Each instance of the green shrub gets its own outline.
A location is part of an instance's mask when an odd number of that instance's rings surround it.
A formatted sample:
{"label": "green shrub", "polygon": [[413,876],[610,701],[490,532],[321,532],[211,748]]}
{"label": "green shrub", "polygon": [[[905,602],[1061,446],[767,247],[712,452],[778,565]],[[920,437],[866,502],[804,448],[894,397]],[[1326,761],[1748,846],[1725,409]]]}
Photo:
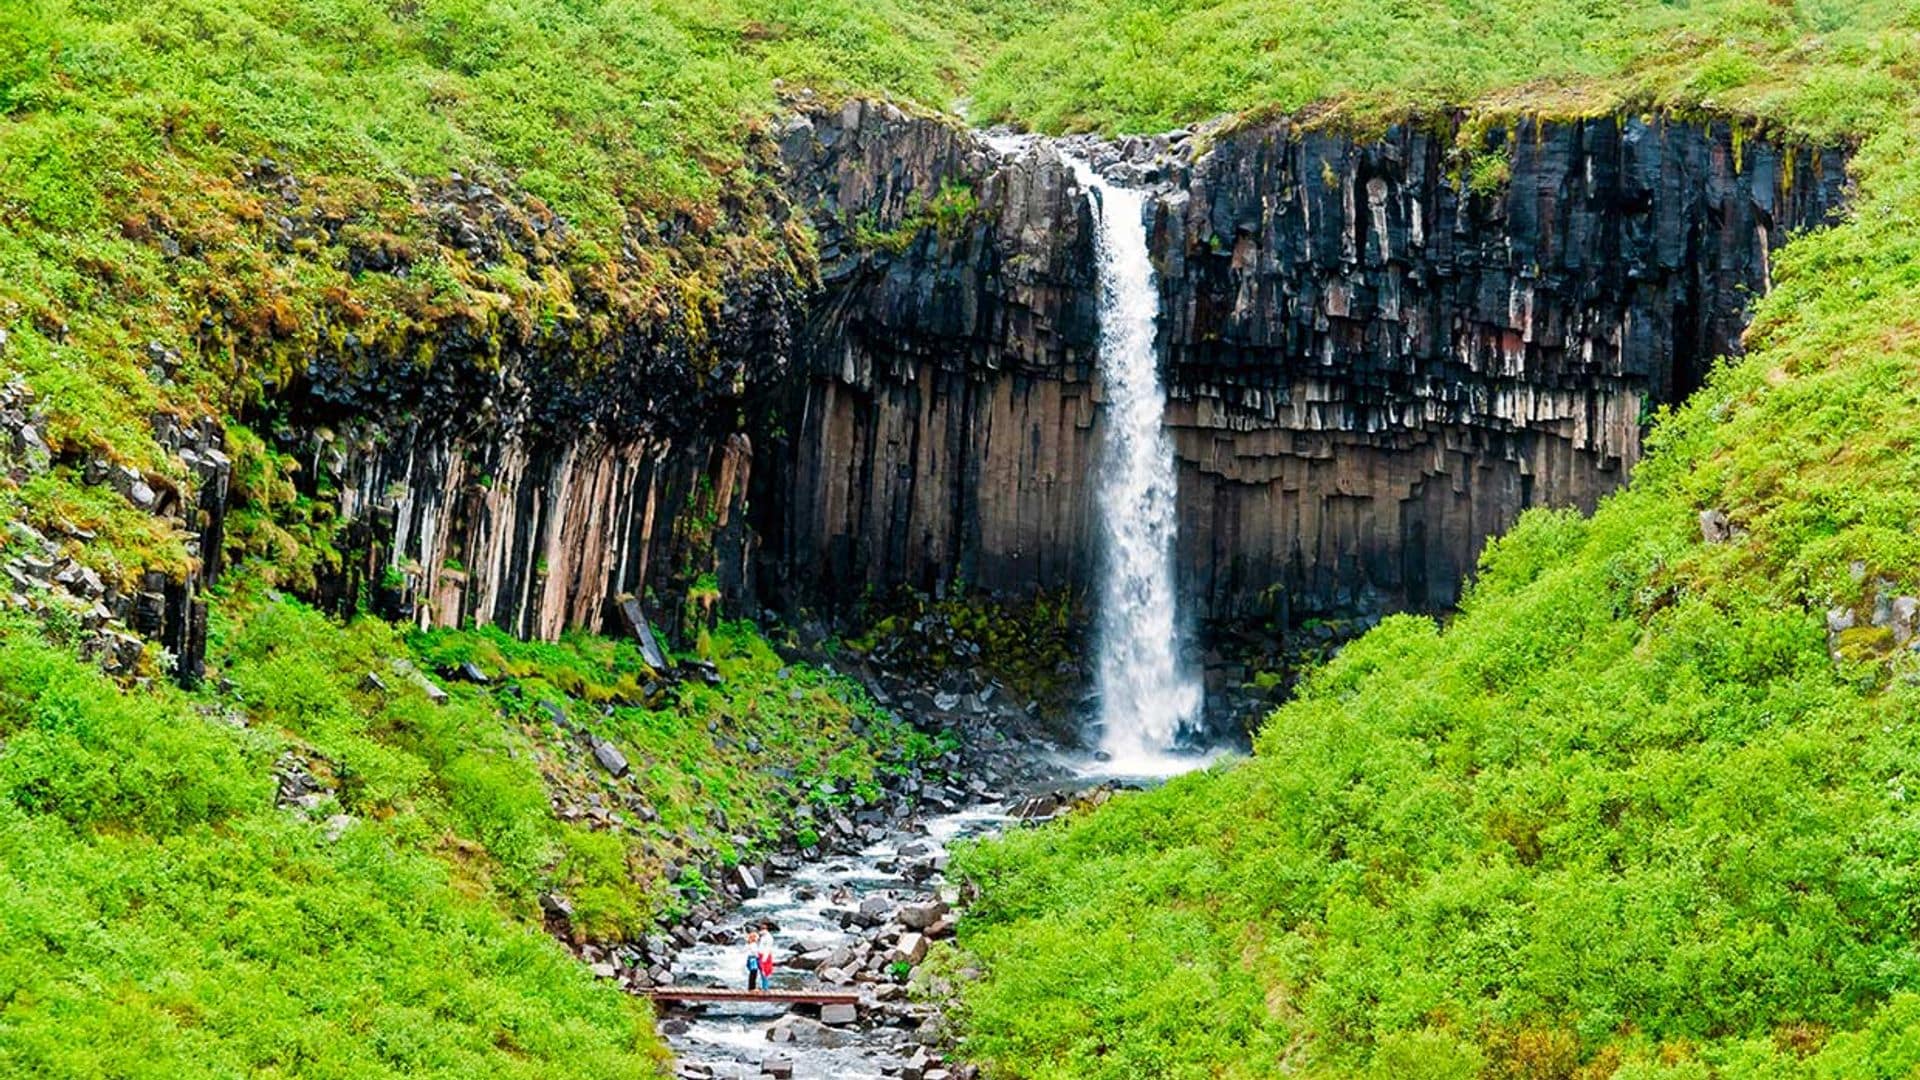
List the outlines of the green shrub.
{"label": "green shrub", "polygon": [[28,814],[57,816],[73,826],[168,831],[220,820],[270,803],[270,788],[259,768],[263,745],[257,740],[242,740],[210,718],[185,712],[176,696],[162,691],[143,696],[126,695],[67,652],[41,643],[30,626],[14,620],[0,627],[0,798]]}

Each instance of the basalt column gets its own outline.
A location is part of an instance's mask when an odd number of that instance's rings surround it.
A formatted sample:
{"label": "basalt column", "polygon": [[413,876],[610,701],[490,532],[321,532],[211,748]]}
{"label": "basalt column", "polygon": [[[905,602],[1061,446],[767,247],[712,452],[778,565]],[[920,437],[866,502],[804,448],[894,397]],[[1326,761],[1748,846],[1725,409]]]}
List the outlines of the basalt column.
{"label": "basalt column", "polygon": [[857,101],[838,111],[795,120],[781,140],[796,202],[810,208],[819,240],[820,282],[802,334],[805,373],[790,389],[763,444],[777,465],[757,473],[756,512],[778,605],[842,611],[868,596],[902,585],[935,593],[957,583],[1001,592],[1081,583],[1089,573],[1090,487],[1097,405],[1089,373],[1096,357],[1097,302],[1091,216],[1067,169],[1050,148],[1004,155],[959,126]]}
{"label": "basalt column", "polygon": [[[1768,287],[1770,253],[1793,231],[1826,221],[1844,197],[1844,152],[1745,137],[1724,124],[1609,117],[1462,131],[1451,123],[1408,125],[1367,140],[1278,123],[1214,135],[1200,154],[1186,134],[1075,147],[1098,165],[1155,191],[1151,250],[1160,286],[1166,415],[1178,461],[1178,580],[1183,600],[1202,621],[1285,625],[1451,606],[1485,541],[1531,505],[1590,506],[1627,477],[1649,408],[1695,389],[1714,358],[1736,350],[1752,296]],[[763,559],[780,607],[836,606],[897,584],[933,590],[958,582],[1003,591],[1093,584],[1092,471],[1106,411],[1093,367],[1097,329],[1092,220],[1059,155],[1043,142],[1008,155],[954,125],[860,103],[794,121],[781,143],[791,194],[820,235],[819,281],[801,334],[804,376],[786,391],[755,476]],[[934,214],[942,192],[960,188],[967,213]]]}
{"label": "basalt column", "polygon": [[1372,143],[1278,125],[1225,137],[1192,164],[1163,210],[1155,240],[1163,280],[1170,422],[1180,463],[1180,572],[1199,609],[1214,619],[1366,618],[1390,609],[1444,610],[1455,602],[1484,542],[1532,504],[1588,508],[1627,478],[1648,409],[1696,389],[1713,359],[1737,350],[1752,296],[1769,287],[1769,253],[1793,230],[1821,223],[1842,201],[1843,154],[1743,138],[1725,126],[1606,118],[1566,123],[1521,122],[1476,144],[1499,163],[1468,184],[1455,130],[1405,126]]}

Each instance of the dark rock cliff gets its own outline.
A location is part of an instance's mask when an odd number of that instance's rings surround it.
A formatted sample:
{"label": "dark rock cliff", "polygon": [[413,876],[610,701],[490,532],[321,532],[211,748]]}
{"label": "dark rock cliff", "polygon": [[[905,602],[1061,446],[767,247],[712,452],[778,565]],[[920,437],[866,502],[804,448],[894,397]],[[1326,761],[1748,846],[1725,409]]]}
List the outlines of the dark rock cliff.
{"label": "dark rock cliff", "polygon": [[[668,309],[591,337],[582,326],[607,322],[607,304],[588,287],[572,291],[573,317],[528,325],[470,315],[423,322],[407,340],[367,343],[350,333],[331,334],[254,421],[272,429],[280,446],[297,457],[310,492],[333,505],[343,562],[318,581],[319,601],[341,611],[359,604],[421,626],[491,623],[521,636],[551,638],[570,627],[617,630],[621,596],[638,595],[650,617],[673,629],[694,605],[752,608],[751,538],[743,512],[754,457],[747,412],[751,392],[786,379],[800,291],[793,273],[776,268],[732,281],[718,310]],[[514,251],[535,273],[559,263],[555,223],[484,188],[450,184],[426,208],[444,221],[448,237],[482,264]]]}
{"label": "dark rock cliff", "polygon": [[[341,609],[361,603],[425,626],[477,621],[544,638],[571,626],[618,628],[618,598],[633,593],[671,630],[682,616],[714,610],[840,611],[896,585],[937,592],[959,585],[1006,593],[1087,585],[1097,570],[1092,479],[1101,430],[1096,259],[1090,208],[1052,143],[993,144],[952,123],[855,101],[797,114],[767,151],[785,173],[785,200],[755,211],[778,221],[804,214],[816,235],[817,278],[799,261],[729,282],[718,307],[611,326],[587,281],[574,284],[568,318],[511,322],[472,312],[422,323],[408,340],[363,343],[345,326],[320,333],[301,370],[248,419],[300,461],[302,481],[335,520],[343,563],[322,569],[317,598]],[[1505,180],[1481,193],[1460,181],[1455,127],[1400,127],[1374,142],[1276,124],[1211,137],[1181,135],[1075,148],[1160,190],[1147,222],[1160,276],[1169,407],[1180,470],[1180,584],[1199,620],[1271,628],[1451,605],[1483,542],[1531,504],[1592,506],[1637,459],[1643,413],[1696,387],[1712,358],[1737,348],[1749,295],[1768,286],[1768,253],[1790,233],[1831,215],[1843,197],[1843,153],[1738,138],[1726,125],[1604,118],[1491,131],[1480,153],[1503,156]],[[563,262],[564,226],[492,192],[453,182],[421,199],[476,266],[511,257],[531,275]],[[190,589],[158,621],[188,667],[198,662]],[[197,514],[217,551],[225,497],[201,493]]]}
{"label": "dark rock cliff", "polygon": [[[878,590],[902,585],[934,593],[957,582],[996,591],[1083,581],[1087,578],[1096,405],[1092,369],[1098,321],[1091,217],[1084,197],[1051,155],[1010,161],[967,130],[940,121],[909,118],[890,106],[852,103],[833,113],[795,119],[781,140],[796,202],[810,209],[819,236],[820,281],[803,326],[800,377],[775,408],[780,420],[756,505],[766,545],[770,594],[780,606],[842,607]],[[951,225],[919,224],[928,204],[953,185],[963,185],[972,211]]]}
{"label": "dark rock cliff", "polygon": [[[1307,618],[1368,619],[1393,609],[1449,607],[1484,542],[1530,505],[1592,506],[1637,460],[1644,412],[1696,388],[1712,358],[1737,350],[1750,296],[1767,288],[1771,248],[1837,210],[1844,192],[1843,152],[1773,145],[1718,124],[1603,118],[1489,131],[1481,154],[1502,156],[1507,179],[1478,193],[1459,176],[1456,127],[1398,127],[1374,142],[1276,124],[1220,135],[1197,157],[1187,136],[1075,146],[1101,165],[1162,189],[1148,223],[1161,284],[1168,413],[1180,466],[1180,585],[1200,620],[1294,625]],[[805,375],[759,509],[778,502],[767,551],[786,603],[842,601],[890,584],[932,589],[957,581],[998,591],[1085,583],[1092,569],[1089,489],[1100,424],[1094,255],[1086,205],[1051,146],[984,158],[981,143],[940,124],[852,107],[793,125],[782,150],[822,235],[822,287],[803,334]],[[958,179],[976,185],[979,209],[966,230],[924,229],[891,250],[862,249],[848,221],[908,221],[910,198]]]}
{"label": "dark rock cliff", "polygon": [[1635,463],[1645,411],[1697,389],[1712,359],[1737,351],[1751,297],[1769,287],[1769,253],[1793,230],[1820,223],[1841,204],[1843,154],[1744,139],[1724,125],[1608,118],[1562,123],[1525,122],[1488,136],[1510,179],[1480,195],[1449,173],[1455,131],[1400,127],[1376,143],[1276,126],[1227,136],[1187,170],[1182,191],[1162,203],[1152,236],[1161,266],[1171,424],[1181,467],[1181,571],[1202,612],[1212,617],[1364,615],[1388,608],[1442,609],[1452,605],[1484,542],[1529,505],[1592,507]]}

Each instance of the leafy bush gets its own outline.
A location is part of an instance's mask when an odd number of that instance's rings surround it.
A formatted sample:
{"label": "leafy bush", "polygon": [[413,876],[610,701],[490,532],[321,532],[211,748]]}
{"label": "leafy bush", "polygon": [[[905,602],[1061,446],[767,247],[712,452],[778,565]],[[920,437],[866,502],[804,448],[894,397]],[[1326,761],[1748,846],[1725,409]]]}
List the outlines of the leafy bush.
{"label": "leafy bush", "polygon": [[67,652],[42,644],[27,623],[0,622],[0,787],[0,799],[29,815],[53,815],[78,828],[111,827],[148,831],[169,831],[220,820],[270,803],[270,789],[259,767],[261,745],[256,741],[242,741],[202,716],[180,717],[178,703],[159,697],[126,695]]}

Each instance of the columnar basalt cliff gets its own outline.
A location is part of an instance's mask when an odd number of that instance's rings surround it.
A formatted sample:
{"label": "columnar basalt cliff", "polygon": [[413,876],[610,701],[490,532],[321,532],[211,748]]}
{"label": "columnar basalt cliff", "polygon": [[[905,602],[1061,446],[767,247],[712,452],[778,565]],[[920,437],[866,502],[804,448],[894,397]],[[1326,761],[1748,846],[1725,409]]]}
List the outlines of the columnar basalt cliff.
{"label": "columnar basalt cliff", "polygon": [[[887,588],[1084,589],[1097,570],[1089,503],[1102,423],[1093,221],[1085,194],[1047,141],[992,142],[949,121],[858,100],[832,110],[802,108],[766,150],[785,174],[785,201],[756,212],[811,221],[814,253],[732,281],[718,310],[619,322],[588,279],[575,278],[555,319],[466,312],[421,324],[402,341],[363,342],[344,326],[317,332],[302,369],[251,419],[300,460],[307,490],[337,511],[345,563],[321,569],[319,598],[341,608],[360,602],[425,625],[477,621],[544,638],[571,626],[619,628],[618,599],[633,593],[671,627],[693,597],[735,611],[841,611]],[[1748,296],[1767,287],[1770,249],[1834,212],[1843,197],[1844,153],[1742,138],[1722,123],[1603,118],[1490,131],[1474,146],[1493,171],[1457,160],[1455,126],[1401,126],[1372,141],[1276,123],[1202,138],[1188,133],[1077,148],[1156,191],[1148,224],[1160,276],[1170,422],[1180,465],[1180,587],[1200,619],[1276,626],[1451,605],[1483,542],[1531,504],[1592,506],[1636,460],[1644,411],[1695,387],[1712,358],[1737,348]],[[456,182],[421,197],[448,244],[479,268],[509,260],[531,278],[564,273],[565,225],[485,189]],[[370,251],[367,272],[403,273]],[[223,499],[201,509],[217,524]]]}
{"label": "columnar basalt cliff", "polygon": [[[998,592],[1082,581],[1092,572],[1088,547],[1096,404],[1091,376],[1098,319],[1091,218],[1083,195],[1053,154],[1004,154],[951,123],[906,116],[890,106],[854,103],[836,112],[795,119],[781,141],[796,200],[811,209],[819,236],[820,283],[805,323],[803,376],[787,398],[774,468],[760,497],[772,574],[782,605],[841,607],[877,589],[903,586],[937,592],[957,582]],[[930,209],[945,192],[964,191],[953,221],[932,220]]]}
{"label": "columnar basalt cliff", "polygon": [[[1367,619],[1389,610],[1449,607],[1484,542],[1530,505],[1592,506],[1636,461],[1645,411],[1696,387],[1713,358],[1737,350],[1749,297],[1767,287],[1771,248],[1837,210],[1844,191],[1844,153],[1745,138],[1725,124],[1610,117],[1487,131],[1474,159],[1499,161],[1494,183],[1468,184],[1456,126],[1401,126],[1370,142],[1278,123],[1220,135],[1198,156],[1185,136],[1080,146],[1102,164],[1161,191],[1150,220],[1162,294],[1169,408],[1180,463],[1181,587],[1201,619],[1295,624],[1309,617]],[[898,583],[928,589],[955,581],[1001,591],[1087,581],[1093,565],[1085,502],[1100,426],[1085,198],[1047,145],[983,162],[965,135],[934,123],[852,108],[795,125],[782,147],[823,236],[821,298],[806,323],[806,391],[789,413],[792,436],[768,490],[789,493],[773,577],[801,584],[786,600],[829,602]],[[980,205],[967,229],[941,234],[930,226],[893,250],[862,249],[851,221],[905,221],[909,197],[961,179],[977,185]]]}
{"label": "columnar basalt cliff", "polygon": [[[406,340],[367,344],[351,333],[327,334],[294,382],[274,397],[265,416],[315,494],[336,503],[344,563],[321,575],[320,600],[342,610],[359,603],[423,626],[485,623],[529,637],[553,638],[569,627],[621,628],[620,598],[637,595],[649,617],[675,628],[691,602],[752,610],[752,539],[744,513],[754,458],[747,413],[750,393],[787,378],[800,293],[794,273],[777,267],[732,281],[721,309],[698,315],[670,306],[656,318],[592,335],[587,326],[612,324],[607,298],[576,282],[568,318],[532,323],[474,313],[423,324]],[[432,200],[448,237],[482,267],[516,252],[534,275],[554,272],[565,237],[557,222],[479,187],[455,184]]]}
{"label": "columnar basalt cliff", "polygon": [[1527,120],[1487,135],[1479,160],[1499,162],[1492,191],[1476,192],[1453,163],[1456,130],[1401,126],[1373,143],[1279,125],[1228,135],[1194,163],[1154,224],[1162,271],[1172,424],[1182,466],[1182,565],[1202,611],[1210,617],[1364,615],[1395,607],[1438,611],[1452,605],[1484,542],[1529,505],[1592,507],[1638,459],[1645,410],[1693,391],[1714,358],[1737,351],[1751,297],[1769,286],[1769,253],[1793,230],[1820,223],[1841,204],[1844,155],[1743,137],[1725,125],[1604,117],[1560,124]]}

